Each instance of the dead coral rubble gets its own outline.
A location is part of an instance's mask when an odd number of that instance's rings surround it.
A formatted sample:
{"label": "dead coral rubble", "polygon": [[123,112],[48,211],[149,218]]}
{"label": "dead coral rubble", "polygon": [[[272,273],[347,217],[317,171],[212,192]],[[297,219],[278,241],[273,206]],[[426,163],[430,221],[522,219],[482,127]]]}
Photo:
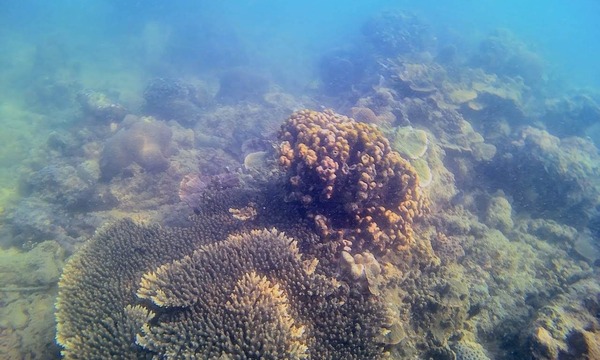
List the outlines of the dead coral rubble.
{"label": "dead coral rubble", "polygon": [[388,141],[379,130],[371,125],[358,122],[329,110],[322,112],[305,110],[294,113],[283,125],[280,134],[280,165],[287,170],[289,189],[289,200],[301,202],[327,242],[318,247],[330,247],[326,250],[335,253],[343,250],[352,253],[357,253],[367,249],[381,253],[387,250],[406,247],[412,242],[412,222],[427,210],[427,202],[418,185],[418,178],[411,164],[391,149]]}

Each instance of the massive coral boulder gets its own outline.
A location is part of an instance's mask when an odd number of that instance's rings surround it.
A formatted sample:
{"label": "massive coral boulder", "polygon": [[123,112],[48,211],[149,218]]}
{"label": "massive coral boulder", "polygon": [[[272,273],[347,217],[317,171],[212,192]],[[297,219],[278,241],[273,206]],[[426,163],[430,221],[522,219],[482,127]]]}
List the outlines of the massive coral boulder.
{"label": "massive coral boulder", "polygon": [[143,110],[149,114],[165,120],[175,120],[183,125],[194,125],[200,116],[203,110],[212,103],[212,96],[203,84],[195,85],[174,79],[162,78],[157,78],[149,82],[144,92],[144,105]]}
{"label": "massive coral boulder", "polygon": [[131,123],[127,124],[108,140],[101,155],[100,162],[101,180],[108,181],[114,177],[122,173],[125,168],[134,163],[140,166],[145,170],[149,172],[160,172],[166,170],[169,165],[168,157],[169,146],[171,142],[172,132],[170,128],[163,122],[155,120],[151,117],[138,119],[133,116]]}
{"label": "massive coral boulder", "polygon": [[368,249],[379,253],[408,246],[412,241],[412,222],[426,211],[427,203],[421,191],[417,174],[408,161],[391,149],[388,141],[378,129],[371,125],[360,123],[329,110],[322,112],[305,110],[294,113],[283,125],[280,134],[280,165],[287,170],[289,193],[288,200],[300,202],[314,221],[326,241],[315,245],[315,250],[336,253],[343,250],[354,254]]}

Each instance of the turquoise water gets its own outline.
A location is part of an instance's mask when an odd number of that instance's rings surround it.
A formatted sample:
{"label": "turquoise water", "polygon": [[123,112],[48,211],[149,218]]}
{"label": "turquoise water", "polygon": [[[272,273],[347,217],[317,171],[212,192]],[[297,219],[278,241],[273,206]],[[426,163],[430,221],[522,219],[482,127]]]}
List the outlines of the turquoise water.
{"label": "turquoise water", "polygon": [[[366,213],[349,211],[363,204],[346,194],[330,205],[318,184],[303,186],[321,178],[308,174],[297,190],[292,183],[317,166],[292,170],[283,166],[281,124],[299,109],[331,110],[375,126],[412,168],[431,211],[415,217],[414,241],[405,247],[423,274],[408,268],[402,253],[368,244],[346,249],[327,260],[301,246],[302,255],[320,262],[318,270],[360,294],[361,300],[391,304],[393,322],[382,327],[394,336],[370,339],[394,358],[470,359],[476,356],[501,359],[584,358],[598,352],[598,315],[600,248],[600,73],[600,4],[596,1],[301,1],[56,1],[3,1],[0,13],[0,334],[0,358],[57,358],[73,356],[68,331],[56,333],[54,308],[63,267],[95,233],[124,218],[167,227],[187,227],[208,192],[273,191],[273,197],[293,206],[293,213],[325,242],[332,240],[318,229],[349,236]],[[259,210],[249,205],[221,213],[268,228]],[[159,350],[132,340],[135,356]],[[337,181],[356,169],[350,162],[338,165]],[[319,359],[310,340],[296,338],[309,344],[304,355]],[[348,358],[361,358],[352,342],[348,339]],[[134,296],[126,304],[150,306]],[[360,262],[374,260],[378,272]],[[306,318],[306,337],[314,336]],[[292,303],[292,318],[302,312]],[[140,276],[154,268],[139,266]],[[343,185],[352,190],[352,178]]]}

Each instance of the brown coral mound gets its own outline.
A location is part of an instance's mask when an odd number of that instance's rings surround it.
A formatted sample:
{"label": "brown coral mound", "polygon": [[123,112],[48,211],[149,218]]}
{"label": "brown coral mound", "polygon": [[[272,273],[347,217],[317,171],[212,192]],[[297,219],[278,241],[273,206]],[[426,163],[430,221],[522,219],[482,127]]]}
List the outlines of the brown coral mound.
{"label": "brown coral mound", "polygon": [[329,110],[322,112],[303,110],[293,114],[283,125],[279,137],[281,142],[279,163],[287,170],[290,190],[289,199],[301,202],[328,242],[316,246],[337,254],[341,249],[354,254],[366,248],[378,252],[409,246],[412,240],[412,222],[426,211],[426,201],[418,185],[418,178],[411,164],[391,149],[388,141],[379,130],[371,125],[358,122]]}
{"label": "brown coral mound", "polygon": [[147,171],[156,173],[161,172],[167,169],[169,165],[168,154],[172,136],[172,132],[166,123],[152,119],[154,118],[146,117],[138,119],[132,118],[133,123],[129,127],[125,127],[109,138],[101,154],[100,163],[101,179],[105,181],[109,181],[114,177],[120,174],[127,167],[133,163],[137,164]]}
{"label": "brown coral mound", "polygon": [[[271,188],[262,192],[230,189],[225,192],[212,192],[199,207],[200,214],[189,228],[166,228],[138,226],[129,221],[119,223],[102,232],[85,245],[69,262],[60,281],[57,305],[57,341],[63,348],[63,356],[68,359],[111,358],[270,358],[322,358],[375,359],[383,356],[383,345],[378,339],[388,322],[381,306],[374,298],[353,292],[320,267],[317,260],[301,257],[295,240],[276,230],[250,230],[271,224],[304,241],[313,237],[291,207],[273,199]],[[256,204],[256,218],[240,220],[228,211],[240,208],[250,203]]]}

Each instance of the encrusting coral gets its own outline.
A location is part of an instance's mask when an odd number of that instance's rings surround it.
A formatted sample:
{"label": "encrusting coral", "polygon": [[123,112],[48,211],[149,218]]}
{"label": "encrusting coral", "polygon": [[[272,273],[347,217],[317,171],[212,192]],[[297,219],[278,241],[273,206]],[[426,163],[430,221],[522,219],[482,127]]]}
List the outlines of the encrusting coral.
{"label": "encrusting coral", "polygon": [[[294,238],[313,243],[316,238],[291,205],[278,201],[270,187],[263,192],[235,189],[208,193],[189,228],[167,228],[139,226],[130,221],[120,222],[102,231],[82,248],[68,263],[61,278],[57,303],[57,340],[66,359],[101,358],[261,358],[281,359],[321,358],[376,359],[384,356],[384,344],[381,340],[390,322],[388,313],[374,297],[357,292],[319,265],[319,260],[301,254]],[[239,209],[253,203],[258,212],[255,218],[241,219],[230,213],[229,209]],[[273,226],[286,231],[285,235],[279,230],[264,230]]]}
{"label": "encrusting coral", "polygon": [[303,110],[293,114],[283,125],[279,137],[281,141],[279,163],[287,172],[289,188],[289,200],[301,202],[326,241],[317,246],[334,254],[342,250],[355,254],[367,249],[379,253],[408,246],[412,240],[412,221],[425,213],[428,204],[418,185],[418,177],[410,163],[391,149],[388,141],[375,126],[358,122],[329,110],[322,112]]}

